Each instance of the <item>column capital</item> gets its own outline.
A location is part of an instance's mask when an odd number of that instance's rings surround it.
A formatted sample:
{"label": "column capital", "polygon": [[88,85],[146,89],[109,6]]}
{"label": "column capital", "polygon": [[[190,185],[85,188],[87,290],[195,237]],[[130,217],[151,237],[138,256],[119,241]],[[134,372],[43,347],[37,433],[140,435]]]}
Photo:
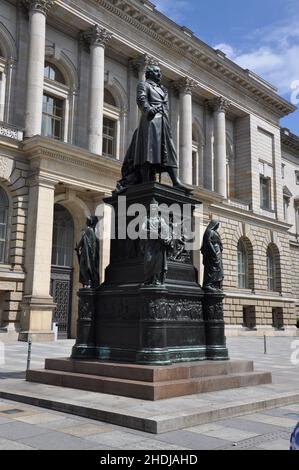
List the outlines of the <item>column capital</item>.
{"label": "column capital", "polygon": [[192,79],[188,77],[184,77],[174,82],[173,81],[173,86],[177,91],[182,92],[186,94],[192,94],[192,89],[197,87],[198,86],[195,80]]}
{"label": "column capital", "polygon": [[97,24],[96,24],[90,28],[82,33],[82,38],[92,46],[98,46],[105,47],[108,42],[112,37],[112,33]]}
{"label": "column capital", "polygon": [[45,15],[47,15],[47,14],[54,4],[56,0],[21,0],[22,4],[30,11],[34,11],[39,12]]}
{"label": "column capital", "polygon": [[154,57],[147,54],[144,54],[136,58],[132,59],[129,60],[129,65],[131,69],[132,70],[136,73],[138,74],[140,70],[144,69],[148,66],[154,65],[158,66],[159,65],[159,61],[155,58]]}
{"label": "column capital", "polygon": [[228,100],[220,96],[209,101],[209,104],[213,111],[218,111],[223,112],[225,113],[229,108],[231,104],[232,103]]}

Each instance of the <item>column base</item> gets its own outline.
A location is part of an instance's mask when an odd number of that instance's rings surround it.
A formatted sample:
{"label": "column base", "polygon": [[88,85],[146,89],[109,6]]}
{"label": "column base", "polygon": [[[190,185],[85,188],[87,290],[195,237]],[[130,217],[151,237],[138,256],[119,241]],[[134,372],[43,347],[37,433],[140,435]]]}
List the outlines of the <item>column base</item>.
{"label": "column base", "polygon": [[54,333],[52,330],[52,322],[55,305],[51,296],[45,297],[24,296],[22,304],[21,329],[19,333],[19,341],[28,341],[29,337],[34,341],[54,341]]}
{"label": "column base", "polygon": [[53,331],[21,331],[20,333],[19,331],[18,341],[27,342],[31,339],[32,342],[51,342],[55,340],[55,336]]}

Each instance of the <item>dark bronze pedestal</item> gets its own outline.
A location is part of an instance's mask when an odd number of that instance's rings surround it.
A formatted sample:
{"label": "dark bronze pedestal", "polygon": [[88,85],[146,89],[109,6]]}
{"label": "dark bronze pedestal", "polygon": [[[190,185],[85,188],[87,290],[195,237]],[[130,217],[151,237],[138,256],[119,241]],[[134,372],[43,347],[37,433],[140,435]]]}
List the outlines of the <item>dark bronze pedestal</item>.
{"label": "dark bronze pedestal", "polygon": [[72,349],[71,358],[88,359],[96,357],[96,351],[95,320],[95,313],[96,309],[95,305],[96,295],[96,290],[89,288],[81,288],[78,292],[79,302],[77,326],[77,337],[76,342]]}
{"label": "dark bronze pedestal", "polygon": [[[96,304],[96,334],[97,356],[101,361],[128,362],[138,364],[168,365],[179,362],[200,361],[206,359],[205,332],[202,309],[203,292],[197,281],[197,270],[193,265],[191,257],[186,256],[174,261],[168,260],[168,269],[165,284],[158,286],[144,286],[144,260],[140,245],[140,240],[119,239],[119,207],[117,195],[106,200],[116,212],[115,239],[111,241],[110,264],[106,270],[105,281],[98,290]],[[183,191],[155,183],[147,183],[127,189],[125,193],[127,206],[138,202],[148,208],[152,199],[155,198],[159,204],[189,204],[192,209],[199,203]],[[127,227],[133,217],[127,217],[122,225]]]}
{"label": "dark bronze pedestal", "polygon": [[205,293],[203,301],[203,312],[205,324],[206,348],[207,360],[229,360],[228,350],[226,346],[225,327],[223,316],[223,300],[225,296],[222,292],[216,293]]}

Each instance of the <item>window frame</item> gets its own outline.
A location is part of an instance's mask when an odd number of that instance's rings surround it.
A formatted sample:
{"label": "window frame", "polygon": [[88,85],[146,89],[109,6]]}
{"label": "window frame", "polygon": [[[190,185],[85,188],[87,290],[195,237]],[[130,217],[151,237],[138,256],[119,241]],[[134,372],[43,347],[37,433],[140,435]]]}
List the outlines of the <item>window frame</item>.
{"label": "window frame", "polygon": [[[62,135],[61,139],[55,139],[54,137],[48,136],[46,137],[65,142],[72,143],[73,130],[74,112],[74,103],[75,91],[67,83],[63,83],[44,77],[43,94],[50,95],[54,98],[60,99],[64,101],[63,110],[63,114]],[[45,63],[46,67],[46,63],[58,69],[62,76],[64,76],[57,65],[48,60],[46,56]]]}
{"label": "window frame", "polygon": [[[237,262],[238,284],[238,288],[243,289],[248,289],[249,287],[249,280],[248,259],[248,252],[245,244],[243,240],[240,239],[238,242],[237,249]],[[242,271],[240,268],[242,265]]]}
{"label": "window frame", "polygon": [[[75,229],[74,225],[74,221],[72,216],[68,209],[60,204],[55,204],[54,207],[52,237],[51,265],[53,267],[73,268],[73,249]],[[60,244],[55,243],[55,232],[57,225],[61,228],[62,226],[62,232],[65,236],[65,240],[68,241],[68,237],[71,230],[73,238],[70,243]],[[64,259],[69,255],[70,264],[56,264],[56,261],[59,261],[59,254],[58,250],[66,247],[70,249],[68,254],[66,249],[64,252]],[[65,223],[66,219],[67,214],[69,224],[61,224],[57,224],[57,219],[62,219]],[[59,239],[59,231],[57,237]]]}
{"label": "window frame", "polygon": [[[44,117],[44,116],[48,116],[50,119],[54,119],[59,122],[60,120],[60,137],[56,137],[55,135],[46,135],[43,131],[42,133],[45,137],[49,137],[59,141],[63,141],[64,129],[64,116],[65,112],[64,110],[65,106],[65,102],[61,99],[56,96],[44,92],[43,94],[43,98],[46,96],[53,99],[54,100],[60,100],[61,104],[62,104],[61,109],[61,116],[57,116],[57,115],[44,112],[44,109],[42,112],[42,127],[43,129]],[[43,106],[44,104],[44,99],[43,101]]]}
{"label": "window frame", "polygon": [[[105,118],[115,122],[115,127],[114,150],[114,154],[112,157],[108,155],[106,155],[102,152],[103,156],[114,159],[119,160],[120,158],[120,127],[121,111],[122,110],[117,107],[107,104],[109,103],[104,103],[103,112],[103,128],[104,128],[104,120]],[[102,145],[104,149],[104,129],[103,130],[102,128],[103,135],[102,139],[103,139]]]}
{"label": "window frame", "polygon": [[[268,211],[272,211],[272,182],[271,178],[262,174],[260,174],[260,209]],[[263,188],[265,188],[266,186],[267,192],[267,200],[265,205],[264,203],[264,195]],[[267,182],[267,185],[263,184]]]}
{"label": "window frame", "polygon": [[[270,292],[276,292],[277,290],[277,279],[276,270],[275,259],[275,255],[273,251],[270,247],[268,247],[267,252],[267,290]],[[271,261],[271,263],[268,262]],[[271,273],[270,275],[268,274]]]}

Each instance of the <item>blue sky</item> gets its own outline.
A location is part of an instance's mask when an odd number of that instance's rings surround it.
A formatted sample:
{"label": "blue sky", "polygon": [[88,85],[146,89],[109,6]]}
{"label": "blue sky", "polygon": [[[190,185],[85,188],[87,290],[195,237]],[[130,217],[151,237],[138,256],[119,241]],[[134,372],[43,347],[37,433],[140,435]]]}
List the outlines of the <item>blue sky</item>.
{"label": "blue sky", "polygon": [[[159,10],[166,14],[178,23],[188,27],[202,40],[212,46],[223,50],[227,56],[244,68],[249,68],[276,86],[281,96],[299,106],[299,0],[252,0],[248,1],[224,0],[152,0]],[[299,110],[293,114],[283,119],[281,125],[288,128],[299,136]]]}

